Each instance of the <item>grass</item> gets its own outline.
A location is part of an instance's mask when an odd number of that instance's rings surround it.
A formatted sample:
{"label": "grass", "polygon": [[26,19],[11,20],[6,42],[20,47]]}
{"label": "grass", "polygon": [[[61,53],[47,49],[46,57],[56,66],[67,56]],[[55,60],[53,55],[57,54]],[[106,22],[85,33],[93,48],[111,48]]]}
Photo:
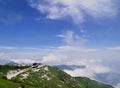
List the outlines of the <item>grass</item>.
{"label": "grass", "polygon": [[90,79],[85,77],[76,77],[76,80],[80,82],[83,87],[84,88],[115,88],[113,87],[112,86],[101,83]]}
{"label": "grass", "polygon": [[0,65],[0,73],[6,74],[9,70],[24,69],[30,67],[28,66],[18,66],[6,65]]}
{"label": "grass", "polygon": [[[24,73],[18,75],[17,77],[13,78],[13,80],[16,80],[18,82],[22,82],[26,84],[34,86],[40,88],[80,88],[79,84],[78,86],[79,83],[73,80],[71,76],[64,72],[58,69],[47,66],[44,66],[44,67],[39,68],[39,71],[38,72],[34,72],[32,69]],[[22,74],[26,74],[29,73],[29,76],[25,79],[20,79],[23,78]],[[46,67],[48,67],[48,71],[44,70]],[[49,81],[48,79],[49,77]],[[47,77],[44,77],[45,76]]]}
{"label": "grass", "polygon": [[[20,88],[18,87],[25,88],[113,88],[112,86],[103,84],[95,81],[93,80],[88,79],[90,78],[80,77],[75,77],[77,78],[72,77],[66,73],[56,68],[55,68],[48,66],[43,66],[39,68],[32,68],[32,67],[28,69],[28,71],[22,73],[13,78],[11,79],[13,80],[7,80],[7,79],[4,74],[8,72],[10,70],[21,69],[28,68],[26,67],[10,66],[0,66],[0,88]],[[28,74],[30,75],[26,75],[28,76],[24,78],[24,76],[22,76],[27,74]]]}
{"label": "grass", "polygon": [[2,78],[4,77],[0,75],[0,88],[17,88],[21,87],[28,88],[35,88],[35,87],[28,85],[27,85],[23,83],[19,83],[9,80]]}

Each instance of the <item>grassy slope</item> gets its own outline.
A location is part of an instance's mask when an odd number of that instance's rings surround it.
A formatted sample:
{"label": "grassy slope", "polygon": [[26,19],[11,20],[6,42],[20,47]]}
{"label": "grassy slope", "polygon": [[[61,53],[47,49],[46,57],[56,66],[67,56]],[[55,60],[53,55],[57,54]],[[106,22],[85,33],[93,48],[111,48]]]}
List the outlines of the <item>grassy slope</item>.
{"label": "grassy slope", "polygon": [[16,88],[20,87],[25,86],[25,88],[34,88],[28,85],[23,84],[25,83],[20,83],[14,82],[10,80],[7,80],[6,76],[5,78],[6,73],[10,70],[23,69],[29,67],[27,66],[20,66],[22,67],[16,66],[2,65],[0,65],[0,88]]}
{"label": "grassy slope", "polygon": [[[111,86],[96,82],[97,81],[93,81],[88,78],[84,78],[78,77],[79,78],[74,78],[62,71],[58,69],[46,66],[39,68],[39,71],[38,72],[34,72],[34,69],[37,69],[35,68],[33,68],[27,72],[23,73],[19,75],[15,78],[12,80],[15,80],[19,82],[23,82],[23,83],[31,85],[36,87],[37,88],[114,88],[112,87]],[[24,75],[25,74],[29,74],[30,75],[26,78],[24,79],[20,79],[24,77],[21,75]],[[45,70],[46,67],[48,67],[48,70]],[[49,77],[49,81],[48,79]]]}
{"label": "grassy slope", "polygon": [[10,70],[23,69],[28,67],[30,66],[17,66],[5,65],[0,65],[0,73],[6,74],[6,73]]}
{"label": "grassy slope", "polygon": [[102,83],[98,82],[95,81],[85,77],[76,77],[75,79],[79,81],[83,87],[84,88],[115,88],[111,86],[110,85],[106,85]]}
{"label": "grassy slope", "polygon": [[[37,68],[31,68],[26,72],[19,74],[19,75],[12,79],[12,81],[6,79],[4,75],[4,74],[10,70],[17,69],[18,69],[18,68],[18,67],[11,66],[13,67],[2,66],[1,68],[0,66],[0,88],[16,88],[20,87],[25,88],[114,88],[111,86],[107,85],[88,79],[90,78],[80,77],[74,78],[69,75],[66,73],[56,68],[51,67],[47,66],[45,66]],[[19,69],[23,69],[25,67],[19,67],[20,68]],[[28,76],[25,76],[26,75]],[[22,87],[23,86],[25,87]]]}
{"label": "grassy slope", "polygon": [[23,87],[28,88],[35,88],[29,85],[27,85],[23,83],[19,83],[15,82],[2,78],[2,76],[0,76],[0,88],[17,88],[25,86]]}
{"label": "grassy slope", "polygon": [[0,77],[0,88],[13,88],[21,86],[17,83],[12,82],[8,80],[2,79],[2,77]]}
{"label": "grassy slope", "polygon": [[[79,85],[79,83],[75,81],[74,80],[72,77],[62,71],[51,67],[45,66],[38,69],[41,69],[37,72],[32,71],[37,68],[34,68],[24,73],[19,75],[15,78],[12,79],[15,80],[18,82],[22,82],[26,84],[34,86],[38,88],[81,88]],[[23,79],[20,79],[24,77],[21,75],[27,74],[29,73],[29,76],[27,78]],[[45,70],[45,68],[48,68],[48,70]]]}

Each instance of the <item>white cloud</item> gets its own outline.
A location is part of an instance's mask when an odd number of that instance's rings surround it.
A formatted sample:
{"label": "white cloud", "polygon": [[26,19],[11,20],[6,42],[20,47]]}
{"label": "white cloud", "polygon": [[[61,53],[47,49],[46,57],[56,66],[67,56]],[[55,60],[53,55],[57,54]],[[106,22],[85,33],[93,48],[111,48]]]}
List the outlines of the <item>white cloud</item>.
{"label": "white cloud", "polygon": [[[70,70],[64,70],[64,71],[72,76],[76,77],[79,76],[84,77],[88,77],[92,79],[95,79],[96,71],[95,73],[94,69],[88,68],[84,69],[80,69]],[[102,72],[102,70],[98,73],[100,74],[105,73],[109,73],[107,72],[108,68],[104,67],[105,68],[99,68],[101,69],[105,69],[107,71]]]}
{"label": "white cloud", "polygon": [[56,36],[59,37],[63,39],[63,41],[69,45],[79,45],[80,46],[85,44],[87,40],[88,39],[86,39],[81,36],[77,34],[73,31],[69,30],[67,30],[67,31],[59,35]]}
{"label": "white cloud", "polygon": [[71,71],[73,70],[64,70],[64,71],[72,76],[76,77],[77,76],[86,77],[93,78],[93,74],[94,76],[93,72],[89,71],[89,69],[74,69],[76,70]]}
{"label": "white cloud", "polygon": [[0,59],[3,60],[7,60],[11,58],[10,56],[5,53],[0,52]]}
{"label": "white cloud", "polygon": [[105,49],[109,50],[120,50],[120,46],[116,46],[118,47],[111,47]]}
{"label": "white cloud", "polygon": [[115,2],[118,0],[51,0],[53,1],[49,0],[28,0],[30,4],[33,8],[35,8],[41,12],[41,13],[45,13],[46,14],[46,18],[51,19],[55,19],[53,20],[59,19],[63,19],[67,17],[69,17],[76,23],[80,23],[84,21],[87,14],[88,15],[89,15],[93,17],[93,18],[102,17],[112,17],[116,16],[118,8],[117,4]]}
{"label": "white cloud", "polygon": [[[26,64],[35,62],[35,60],[28,58],[27,60],[25,55],[24,57],[23,57],[19,55],[18,54],[18,57],[16,53],[10,53],[12,54],[6,53],[0,53],[0,60],[1,61],[3,62],[1,63],[2,62],[0,62],[1,65],[3,63],[6,63],[13,61],[14,62],[18,63],[22,63]],[[16,57],[16,58],[15,59],[15,57]],[[22,58],[21,59],[21,57],[22,57]]]}
{"label": "white cloud", "polygon": [[[96,61],[94,60],[95,62],[94,63],[93,62],[91,63],[89,62],[89,60],[87,62],[84,62],[84,64],[87,67],[83,69],[75,69],[75,70],[64,70],[66,72],[71,75],[77,77],[76,76],[88,77],[93,79],[95,79],[95,76],[96,74],[104,74],[104,73],[109,73],[112,70],[108,67],[106,66],[104,66],[99,63],[98,62],[96,63]],[[85,64],[86,64],[86,65]]]}
{"label": "white cloud", "polygon": [[101,49],[94,49],[90,48],[92,49],[88,48],[80,47],[76,46],[72,46],[66,45],[67,46],[62,46],[58,47],[59,50],[64,51],[69,51],[82,52],[92,52],[101,51]]}
{"label": "white cloud", "polygon": [[66,33],[62,35],[59,35],[57,36],[63,38],[64,42],[68,43],[69,44],[73,43],[74,41],[74,32],[72,31],[67,31]]}
{"label": "white cloud", "polygon": [[23,63],[24,64],[30,64],[36,62],[35,60],[29,59],[23,58],[25,59],[21,58],[23,59],[11,59],[11,61],[21,64]]}
{"label": "white cloud", "polygon": [[66,55],[57,54],[53,54],[51,53],[46,56],[44,56],[42,61],[41,62],[46,64],[53,65],[57,65],[62,63],[62,61],[63,61],[67,58]]}
{"label": "white cloud", "polygon": [[95,67],[94,65],[92,69],[96,74],[100,74],[109,73],[110,72],[110,68],[108,67],[103,66],[101,65],[102,66],[97,65]]}
{"label": "white cloud", "polygon": [[5,46],[0,46],[0,49],[4,49],[11,50],[17,49],[17,47]]}

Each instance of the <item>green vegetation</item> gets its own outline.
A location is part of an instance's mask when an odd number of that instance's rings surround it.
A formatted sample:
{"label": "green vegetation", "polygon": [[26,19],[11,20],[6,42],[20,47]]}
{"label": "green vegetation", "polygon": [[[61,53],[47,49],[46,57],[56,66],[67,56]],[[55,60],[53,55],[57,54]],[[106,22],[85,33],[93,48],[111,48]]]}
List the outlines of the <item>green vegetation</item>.
{"label": "green vegetation", "polygon": [[0,88],[25,88],[23,87],[28,88],[34,88],[34,87],[27,85],[23,83],[19,83],[11,81],[6,79],[2,76],[0,76]]}
{"label": "green vegetation", "polygon": [[[2,78],[4,77],[0,76],[0,88],[12,88],[19,87],[19,84],[13,82],[8,80]],[[8,87],[8,85],[9,85],[9,86]]]}
{"label": "green vegetation", "polygon": [[[78,82],[74,81],[74,79],[69,75],[58,69],[53,68],[48,66],[42,66],[44,67],[37,68],[33,68],[28,71],[21,74],[14,78],[13,79],[13,80],[18,82],[22,82],[26,84],[34,86],[38,88],[54,88],[52,87],[57,88],[82,88],[78,85],[80,85]],[[27,75],[27,77],[24,76]]]}
{"label": "green vegetation", "polygon": [[102,83],[95,81],[85,77],[76,77],[75,79],[80,82],[83,87],[84,88],[115,88],[109,85],[106,85]]}
{"label": "green vegetation", "polygon": [[18,66],[6,65],[0,65],[0,73],[6,74],[9,70],[13,70],[20,69],[28,68],[30,66]]}
{"label": "green vegetation", "polygon": [[3,73],[7,73],[10,70],[14,70],[19,68],[20,69],[27,68],[25,67],[21,67],[11,66],[13,67],[2,66],[0,71],[2,74],[0,74],[0,88],[114,88],[111,86],[107,85],[88,79],[90,78],[78,77],[76,78],[72,77],[66,73],[56,68],[51,67],[49,66],[41,65],[41,66],[30,68],[24,72],[18,75],[10,80],[9,80],[3,75],[2,75]]}

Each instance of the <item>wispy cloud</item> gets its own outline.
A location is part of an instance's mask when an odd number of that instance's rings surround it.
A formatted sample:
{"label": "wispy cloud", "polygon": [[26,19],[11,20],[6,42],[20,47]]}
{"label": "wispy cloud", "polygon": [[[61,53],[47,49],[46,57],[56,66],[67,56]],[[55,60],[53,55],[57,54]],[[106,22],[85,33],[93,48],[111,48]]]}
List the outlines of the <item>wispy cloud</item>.
{"label": "wispy cloud", "polygon": [[17,49],[17,47],[7,46],[0,46],[0,49],[12,50]]}
{"label": "wispy cloud", "polygon": [[111,47],[105,49],[109,50],[120,50],[120,46],[115,46],[117,47]]}
{"label": "wispy cloud", "polygon": [[28,0],[30,4],[33,8],[35,8],[42,13],[46,14],[46,18],[56,20],[58,19],[63,20],[65,18],[69,17],[76,23],[80,23],[84,21],[86,17],[86,15],[88,15],[94,18],[104,17],[108,17],[107,18],[116,16],[118,9],[118,5],[116,3],[117,0],[51,0],[53,1],[47,0]]}
{"label": "wispy cloud", "polygon": [[62,51],[62,50],[65,51],[72,51],[85,52],[92,52],[101,51],[103,49],[92,48],[88,48],[75,46],[71,46],[67,45],[69,46],[59,46],[58,49]]}
{"label": "wispy cloud", "polygon": [[80,45],[78,46],[85,44],[87,40],[87,39],[84,38],[73,31],[69,30],[68,30],[63,33],[59,35],[56,36],[59,37],[63,39],[63,41],[70,45],[74,45],[72,44],[76,45]]}

